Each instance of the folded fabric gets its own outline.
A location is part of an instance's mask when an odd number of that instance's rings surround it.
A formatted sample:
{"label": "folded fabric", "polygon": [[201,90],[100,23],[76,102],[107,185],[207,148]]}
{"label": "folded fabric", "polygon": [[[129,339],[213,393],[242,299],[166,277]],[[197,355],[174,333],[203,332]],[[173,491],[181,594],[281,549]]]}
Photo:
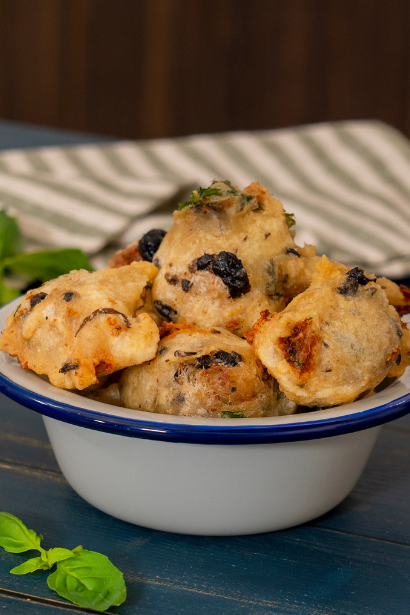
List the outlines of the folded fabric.
{"label": "folded fabric", "polygon": [[114,241],[123,246],[153,227],[168,228],[172,222],[171,213],[178,201],[196,186],[206,186],[215,178],[228,179],[242,188],[255,180],[266,186],[296,217],[297,242],[316,244],[320,252],[348,264],[362,265],[367,271],[394,277],[410,276],[410,142],[389,125],[374,121],[345,121],[277,130],[201,135],[180,138],[145,141],[122,141],[106,144],[4,151],[0,155],[0,205],[16,211],[29,247],[71,246],[80,247],[89,254],[95,254]]}

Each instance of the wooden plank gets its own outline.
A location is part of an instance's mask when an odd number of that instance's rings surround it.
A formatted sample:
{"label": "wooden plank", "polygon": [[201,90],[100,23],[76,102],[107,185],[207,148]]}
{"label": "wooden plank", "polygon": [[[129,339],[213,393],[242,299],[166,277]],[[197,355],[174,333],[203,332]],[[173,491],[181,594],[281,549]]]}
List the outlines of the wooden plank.
{"label": "wooden plank", "polygon": [[64,602],[59,602],[57,595],[57,600],[39,600],[36,596],[26,595],[22,595],[12,592],[9,594],[0,591],[0,613],[4,614],[11,613],[15,615],[73,615],[76,613],[91,613],[79,607],[68,605]]}
{"label": "wooden plank", "polygon": [[50,444],[48,438],[41,415],[29,410],[0,394],[0,460],[15,462],[59,472],[59,468]]}
{"label": "wooden plank", "polygon": [[[410,548],[403,545],[307,526],[265,535],[231,538],[212,538],[176,535],[152,531],[119,521],[94,509],[79,498],[59,475],[42,471],[37,472],[21,467],[0,467],[1,506],[22,518],[28,526],[44,534],[44,547],[61,546],[70,548],[80,544],[89,549],[105,553],[125,573],[130,595],[127,605],[114,610],[125,615],[138,611],[146,615],[157,614],[198,613],[227,614],[241,612],[260,615],[270,613],[322,615],[384,615],[388,613],[406,615],[410,598]],[[19,577],[7,574],[10,568],[25,560],[25,554],[10,554],[0,551],[0,578],[3,589],[48,598],[52,596],[41,573]]]}

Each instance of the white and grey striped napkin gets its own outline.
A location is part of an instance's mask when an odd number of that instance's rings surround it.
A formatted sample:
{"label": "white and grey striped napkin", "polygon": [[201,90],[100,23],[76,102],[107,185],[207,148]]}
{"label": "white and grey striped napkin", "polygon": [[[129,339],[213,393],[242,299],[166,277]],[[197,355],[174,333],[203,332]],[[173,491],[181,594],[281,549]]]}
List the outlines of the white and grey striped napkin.
{"label": "white and grey striped napkin", "polygon": [[410,143],[399,132],[387,125],[376,121],[346,121],[270,131],[225,133],[146,141],[122,141],[106,144],[15,150],[0,152],[0,205],[17,213],[29,249],[62,246],[79,247],[93,256],[108,246],[125,245],[153,227],[169,228],[171,222],[171,212],[180,197],[198,185],[206,186],[215,178],[228,179],[242,187],[256,180],[267,186],[284,204],[286,210],[295,214],[297,223],[297,241],[316,244],[320,252],[345,263],[362,265],[367,271],[394,277],[410,276]]}

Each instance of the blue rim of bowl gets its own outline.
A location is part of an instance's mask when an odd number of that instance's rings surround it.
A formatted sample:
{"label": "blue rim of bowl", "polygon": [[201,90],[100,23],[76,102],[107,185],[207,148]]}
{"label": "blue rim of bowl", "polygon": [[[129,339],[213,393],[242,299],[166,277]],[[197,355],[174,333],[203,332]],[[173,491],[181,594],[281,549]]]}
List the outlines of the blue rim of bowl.
{"label": "blue rim of bowl", "polygon": [[236,445],[293,442],[317,439],[342,435],[374,427],[401,417],[410,412],[410,393],[385,404],[344,416],[309,421],[279,424],[257,425],[246,425],[246,418],[241,425],[196,425],[163,423],[110,415],[102,412],[97,412],[66,404],[38,394],[16,384],[0,373],[0,392],[24,406],[53,419],[78,426],[104,432],[126,436],[171,442],[222,445]]}

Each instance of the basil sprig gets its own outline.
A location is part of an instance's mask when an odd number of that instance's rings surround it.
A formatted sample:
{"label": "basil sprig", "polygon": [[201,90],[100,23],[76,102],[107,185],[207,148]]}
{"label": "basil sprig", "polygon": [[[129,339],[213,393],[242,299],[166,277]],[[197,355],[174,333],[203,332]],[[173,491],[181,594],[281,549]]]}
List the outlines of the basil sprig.
{"label": "basil sprig", "polygon": [[13,273],[21,274],[32,280],[38,281],[37,285],[74,270],[81,269],[92,271],[93,269],[87,257],[81,250],[73,248],[42,251],[31,253],[20,253],[20,233],[17,221],[3,210],[0,210],[0,306],[19,296],[22,291],[6,284],[4,278]]}
{"label": "basil sprig", "polygon": [[20,519],[7,512],[0,512],[0,546],[10,553],[20,553],[32,550],[40,551],[40,556],[32,558],[14,568],[10,572],[17,575],[22,575],[41,570],[49,570],[57,563],[56,570],[48,577],[47,581],[49,588],[76,605],[102,612],[113,606],[118,606],[126,600],[126,588],[122,573],[110,561],[105,555],[96,552],[85,550],[80,546],[72,550],[61,548],[52,548],[46,551],[40,546],[43,536],[26,527]]}

